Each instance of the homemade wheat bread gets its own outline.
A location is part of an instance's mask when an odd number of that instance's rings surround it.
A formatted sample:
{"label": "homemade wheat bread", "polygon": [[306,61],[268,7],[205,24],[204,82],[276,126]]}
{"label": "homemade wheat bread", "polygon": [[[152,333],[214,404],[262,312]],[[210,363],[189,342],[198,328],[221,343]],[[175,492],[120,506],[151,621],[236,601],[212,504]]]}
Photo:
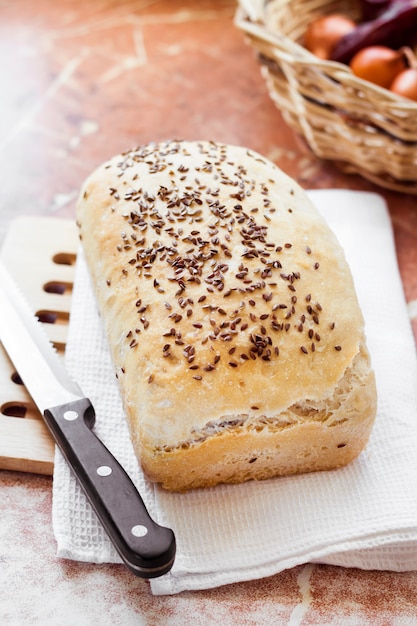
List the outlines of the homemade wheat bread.
{"label": "homemade wheat bread", "polygon": [[360,453],[369,438],[376,412],[376,388],[364,334],[364,324],[348,265],[336,239],[301,188],[267,159],[245,148],[206,142],[170,141],[146,145],[115,157],[100,167],[85,181],[76,210],[83,246],[119,382],[134,449],[147,476],[172,491],[335,468],[345,465]]}

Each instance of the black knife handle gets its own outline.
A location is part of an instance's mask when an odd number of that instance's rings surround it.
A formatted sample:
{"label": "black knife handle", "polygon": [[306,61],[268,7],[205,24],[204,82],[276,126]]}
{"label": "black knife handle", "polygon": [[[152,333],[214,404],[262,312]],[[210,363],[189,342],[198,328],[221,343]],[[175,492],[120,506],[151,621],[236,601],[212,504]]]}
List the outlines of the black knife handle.
{"label": "black knife handle", "polygon": [[175,536],[171,529],[161,526],[152,520],[139,493],[128,475],[110,452],[92,430],[95,420],[94,408],[89,400],[85,398],[45,410],[44,416],[46,423],[62,453],[75,475],[97,515],[125,564],[133,573],[143,578],[155,578],[168,572],[173,565],[176,549]]}

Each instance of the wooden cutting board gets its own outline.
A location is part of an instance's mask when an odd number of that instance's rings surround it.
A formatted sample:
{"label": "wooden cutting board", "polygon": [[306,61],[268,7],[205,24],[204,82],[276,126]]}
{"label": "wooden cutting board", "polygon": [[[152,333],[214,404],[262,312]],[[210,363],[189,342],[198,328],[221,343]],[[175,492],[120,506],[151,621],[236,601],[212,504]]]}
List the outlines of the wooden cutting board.
{"label": "wooden cutting board", "polygon": [[[2,260],[20,287],[28,302],[43,323],[49,337],[63,358],[66,342],[76,258],[79,242],[76,226],[73,221],[54,218],[24,217],[17,219],[12,223],[0,254]],[[0,343],[0,469],[4,469],[52,475],[54,458],[54,444],[40,414],[22,383],[14,367]]]}

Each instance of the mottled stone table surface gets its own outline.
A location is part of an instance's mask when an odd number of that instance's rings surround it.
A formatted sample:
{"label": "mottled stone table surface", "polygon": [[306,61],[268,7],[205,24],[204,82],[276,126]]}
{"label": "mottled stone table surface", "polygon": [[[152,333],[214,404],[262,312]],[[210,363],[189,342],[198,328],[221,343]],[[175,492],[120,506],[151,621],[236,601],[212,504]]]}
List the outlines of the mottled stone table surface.
{"label": "mottled stone table surface", "polygon": [[[310,155],[286,125],[268,95],[255,56],[233,24],[236,3],[231,0],[107,0],[55,0],[0,0],[0,169],[0,244],[13,218],[24,215],[72,219],[80,184],[93,168],[112,155],[148,141],[170,138],[211,139],[248,146],[270,158],[307,189],[344,188],[377,192],[385,198],[393,224],[399,265],[414,334],[417,340],[417,197],[377,188],[358,176],[349,176]],[[153,597],[148,582],[132,576],[123,566],[86,564],[57,559],[51,519],[52,477],[0,470],[0,623],[6,625],[175,625],[266,625],[417,626],[417,574],[350,570],[336,567],[307,564],[265,579],[175,596]]]}

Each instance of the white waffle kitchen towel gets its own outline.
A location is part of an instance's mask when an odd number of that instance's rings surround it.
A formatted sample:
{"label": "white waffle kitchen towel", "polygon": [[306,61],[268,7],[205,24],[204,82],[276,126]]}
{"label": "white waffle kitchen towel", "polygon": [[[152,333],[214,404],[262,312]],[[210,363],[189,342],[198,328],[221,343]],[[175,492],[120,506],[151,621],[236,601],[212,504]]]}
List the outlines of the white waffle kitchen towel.
{"label": "white waffle kitchen towel", "polygon": [[[182,494],[169,493],[149,483],[143,475],[134,456],[108,351],[82,255],[78,262],[66,359],[68,369],[95,405],[97,417],[96,432],[125,468],[141,493],[150,512],[156,521],[173,529],[177,540],[177,556],[171,572],[151,581],[152,593],[159,595],[209,588],[240,581],[265,577],[303,563],[316,562],[368,569],[404,571],[417,569],[417,366],[416,351],[398,269],[389,215],[383,199],[377,194],[341,190],[309,191],[310,196],[341,242],[351,267],[365,320],[369,347],[376,375],[379,398],[378,414],[370,442],[359,458],[343,469],[231,486],[224,486]],[[62,457],[56,452],[53,490],[53,520],[58,556],[75,560],[97,562],[121,562]]]}

